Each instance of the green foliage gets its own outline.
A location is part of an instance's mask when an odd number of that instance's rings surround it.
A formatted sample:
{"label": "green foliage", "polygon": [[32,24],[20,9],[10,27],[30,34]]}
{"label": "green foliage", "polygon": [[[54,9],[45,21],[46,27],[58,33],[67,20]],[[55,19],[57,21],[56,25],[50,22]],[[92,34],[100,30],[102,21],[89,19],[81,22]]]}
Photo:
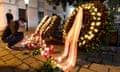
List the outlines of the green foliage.
{"label": "green foliage", "polygon": [[108,21],[104,26],[104,30],[103,28],[104,33],[102,34],[104,34],[104,38],[99,38],[100,40],[101,45],[103,46],[107,46],[109,42],[109,40],[108,40],[111,36],[111,34],[113,29],[114,17],[115,19],[114,14],[115,13],[108,11]]}
{"label": "green foliage", "polygon": [[34,49],[30,50],[30,52],[25,52],[24,55],[30,55],[34,56],[42,54],[41,53],[42,47],[38,46]]}
{"label": "green foliage", "polygon": [[31,52],[32,56],[35,56],[41,54],[40,50],[38,49],[35,50]]}
{"label": "green foliage", "polygon": [[54,59],[51,57],[47,59],[47,60],[41,68],[41,72],[63,72],[60,68],[56,66]]}
{"label": "green foliage", "polygon": [[41,69],[41,72],[64,72],[58,68],[59,67],[53,68],[52,67],[49,63],[45,62]]}

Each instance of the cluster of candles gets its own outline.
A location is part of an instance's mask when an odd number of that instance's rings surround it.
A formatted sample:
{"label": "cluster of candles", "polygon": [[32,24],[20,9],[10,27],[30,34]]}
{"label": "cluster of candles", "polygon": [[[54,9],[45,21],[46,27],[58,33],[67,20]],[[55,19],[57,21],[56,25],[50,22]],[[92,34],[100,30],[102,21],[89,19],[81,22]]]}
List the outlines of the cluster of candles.
{"label": "cluster of candles", "polygon": [[36,34],[31,34],[33,35],[29,38],[28,39],[28,40],[23,41],[21,44],[27,48],[32,50],[36,49],[40,49],[39,50],[42,56],[47,57],[45,58],[49,58],[54,51],[54,46],[52,45],[49,46],[49,48],[45,42],[45,40],[41,40],[41,38],[39,37],[42,37]]}

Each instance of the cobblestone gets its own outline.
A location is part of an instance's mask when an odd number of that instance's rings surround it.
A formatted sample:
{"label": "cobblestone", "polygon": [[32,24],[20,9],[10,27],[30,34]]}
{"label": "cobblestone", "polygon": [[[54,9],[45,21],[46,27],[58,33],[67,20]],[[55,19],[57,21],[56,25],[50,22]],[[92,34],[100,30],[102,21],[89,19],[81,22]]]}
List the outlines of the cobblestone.
{"label": "cobblestone", "polygon": [[1,59],[0,62],[0,66],[4,66],[5,64]]}
{"label": "cobblestone", "polygon": [[36,63],[36,60],[34,58],[30,57],[28,58],[23,60],[24,63],[29,64],[33,63],[35,61]]}
{"label": "cobblestone", "polygon": [[120,61],[118,62],[113,62],[112,65],[119,66],[120,66]]}
{"label": "cobblestone", "polygon": [[77,66],[72,70],[69,72],[78,72],[80,68],[81,67]]}
{"label": "cobblestone", "polygon": [[45,57],[41,56],[42,55],[38,55],[33,58],[37,59],[38,61],[45,62],[46,61]]}
{"label": "cobblestone", "polygon": [[4,60],[4,61],[12,59],[14,56],[10,54],[7,54],[7,55],[0,58]]}
{"label": "cobblestone", "polygon": [[15,55],[22,52],[18,51],[12,50],[14,51],[10,51],[11,54]]}
{"label": "cobblestone", "polygon": [[119,53],[120,55],[120,47],[117,48],[117,53]]}
{"label": "cobblestone", "polygon": [[12,59],[7,61],[6,60],[6,64],[9,66],[16,66],[22,63],[19,59],[15,58]]}
{"label": "cobblestone", "polygon": [[101,50],[105,51],[109,51],[116,52],[117,51],[117,47],[111,47],[107,46],[109,47],[102,47]]}
{"label": "cobblestone", "polygon": [[27,64],[21,63],[23,64],[18,65],[17,68],[24,70],[26,70],[30,68]]}
{"label": "cobblestone", "polygon": [[90,57],[89,56],[88,61],[98,63],[100,63],[102,59],[97,57]]}
{"label": "cobblestone", "polygon": [[120,62],[120,54],[116,54],[112,57],[114,57],[113,60],[115,62]]}
{"label": "cobblestone", "polygon": [[90,62],[84,60],[78,59],[77,61],[77,65],[79,65],[79,66],[88,68],[88,67],[90,63]]}
{"label": "cobblestone", "polygon": [[0,48],[0,51],[3,51],[5,49]]}
{"label": "cobblestone", "polygon": [[120,66],[116,66],[108,65],[107,67],[110,69],[120,69]]}
{"label": "cobblestone", "polygon": [[104,64],[111,64],[113,60],[112,61],[113,57],[112,59],[113,56],[110,54],[101,54],[102,62]]}
{"label": "cobblestone", "polygon": [[79,72],[96,72],[85,68],[81,68]]}
{"label": "cobblestone", "polygon": [[30,66],[34,68],[35,69],[40,69],[42,65],[42,64],[36,61],[36,62],[31,63]]}
{"label": "cobblestone", "polygon": [[110,68],[110,72],[120,72],[120,69],[114,68]]}
{"label": "cobblestone", "polygon": [[104,65],[100,64],[95,64],[95,63],[91,65],[90,68],[92,70],[99,72],[108,72],[108,67]]}
{"label": "cobblestone", "polygon": [[26,55],[23,55],[22,53],[17,53],[19,54],[14,55],[21,60],[26,59],[30,56]]}
{"label": "cobblestone", "polygon": [[9,52],[4,50],[0,52],[0,57],[4,56],[8,54],[8,53]]}

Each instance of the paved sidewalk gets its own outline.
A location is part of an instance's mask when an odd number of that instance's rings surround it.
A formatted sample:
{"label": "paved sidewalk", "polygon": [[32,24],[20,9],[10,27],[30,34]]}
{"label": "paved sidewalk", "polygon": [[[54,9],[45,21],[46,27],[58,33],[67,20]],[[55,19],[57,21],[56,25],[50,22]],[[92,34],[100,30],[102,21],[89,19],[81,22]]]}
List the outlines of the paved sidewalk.
{"label": "paved sidewalk", "polygon": [[78,68],[76,72],[120,72],[120,47],[102,47],[100,50],[88,55],[82,54],[79,53],[78,56],[77,62],[77,66],[76,67]]}
{"label": "paved sidewalk", "polygon": [[[101,50],[100,50],[88,55],[82,54],[78,52],[78,57],[76,67],[70,72],[120,72],[120,47],[102,47]],[[45,61],[45,58],[39,55],[38,55],[34,57],[30,55],[25,55],[24,53],[29,51],[27,50],[13,50],[7,47],[7,45],[0,40],[0,72],[37,72],[37,70],[39,70]],[[55,48],[55,55],[60,55],[63,50],[64,46],[62,45],[56,45]],[[28,32],[29,35],[32,32]]]}
{"label": "paved sidewalk", "polygon": [[0,72],[37,72],[34,70],[40,69],[40,67],[41,67],[45,60],[45,58],[41,56],[36,56],[34,57],[30,55],[25,55],[24,53],[29,51],[25,50],[21,51],[17,50],[13,50],[9,48],[8,48],[6,44],[3,44],[0,40]]}

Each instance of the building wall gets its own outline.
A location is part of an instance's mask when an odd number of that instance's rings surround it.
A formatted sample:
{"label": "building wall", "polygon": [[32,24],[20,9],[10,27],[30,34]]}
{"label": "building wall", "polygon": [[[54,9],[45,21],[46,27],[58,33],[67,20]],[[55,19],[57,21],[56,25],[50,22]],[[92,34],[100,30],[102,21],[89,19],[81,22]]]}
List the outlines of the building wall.
{"label": "building wall", "polygon": [[5,17],[4,13],[5,15],[4,11],[3,4],[0,4],[0,18],[1,16],[0,23],[0,31],[4,30],[5,26],[6,28],[6,22]]}
{"label": "building wall", "polygon": [[30,0],[29,8],[28,11],[28,15],[29,27],[32,27],[36,28],[36,27],[38,24],[38,0]]}
{"label": "building wall", "polygon": [[[28,11],[27,9],[28,19],[28,27],[30,28],[34,27],[33,28],[37,26],[38,24],[38,0],[29,0]],[[19,0],[18,3],[18,7],[22,9],[26,9],[25,5],[24,0]]]}
{"label": "building wall", "polygon": [[38,10],[35,8],[29,8],[28,18],[29,20],[28,19],[29,23],[29,27],[32,28],[32,27],[35,28],[36,28],[36,27],[38,24]]}
{"label": "building wall", "polygon": [[[38,24],[38,20],[39,22],[38,17],[38,12],[40,11],[44,12],[44,15],[47,15],[52,16],[53,12],[54,13],[58,15],[61,16],[62,19],[64,19],[65,11],[64,13],[61,5],[60,5],[56,7],[56,10],[53,9],[53,6],[55,5],[50,5],[45,1],[47,0],[29,0],[28,11],[27,10],[28,16],[28,24],[29,28],[34,27],[36,27]],[[19,13],[19,11],[18,13],[19,8],[24,9],[26,9],[24,0],[0,0],[0,17],[1,15],[0,24],[0,29],[3,30],[7,24],[5,15],[8,11],[8,9],[11,9],[12,11],[13,17],[14,15],[14,20],[16,20],[20,17],[18,17]]]}
{"label": "building wall", "polygon": [[9,0],[0,0],[0,18],[1,16],[0,23],[0,31],[4,30],[7,25],[7,22],[5,14],[7,13],[10,8],[12,11],[13,17],[14,15],[14,20],[18,18],[18,10],[16,9],[18,9],[15,3],[16,0],[12,0],[12,2],[9,2]]}

